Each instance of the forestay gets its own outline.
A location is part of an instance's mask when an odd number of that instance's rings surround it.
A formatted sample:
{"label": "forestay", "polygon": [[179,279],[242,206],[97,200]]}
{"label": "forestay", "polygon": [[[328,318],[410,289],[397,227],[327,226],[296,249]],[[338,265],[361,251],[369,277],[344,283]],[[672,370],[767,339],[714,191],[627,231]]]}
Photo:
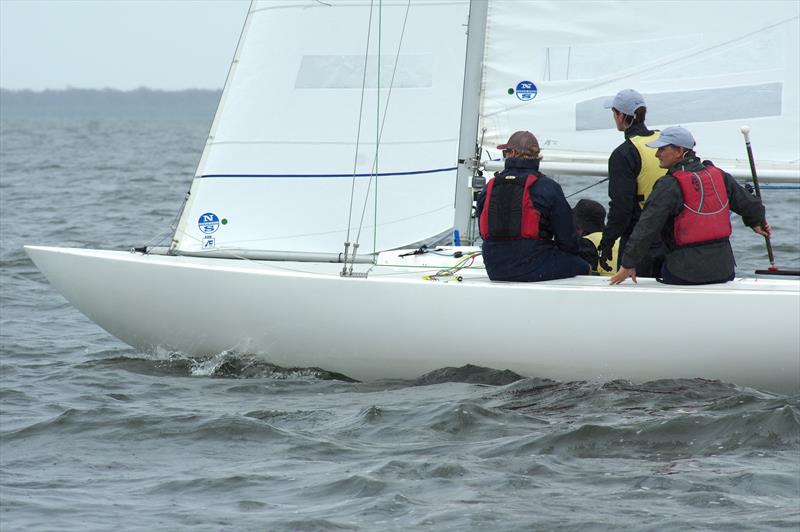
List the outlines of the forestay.
{"label": "forestay", "polygon": [[412,244],[449,231],[453,224],[454,193],[469,1],[359,1],[271,0],[252,3],[213,125],[172,244],[177,253],[228,250],[341,253],[351,222],[350,241],[355,240],[364,210],[359,252],[369,253]]}
{"label": "forestay", "polygon": [[481,126],[487,130],[484,147],[496,154],[495,146],[516,129],[534,130],[544,149],[545,161],[574,152],[588,162],[593,154],[603,161],[622,138],[603,103],[622,88],[634,88],[643,93],[648,104],[647,123],[654,128],[680,124],[693,131],[701,156],[714,160],[746,158],[739,126],[749,124],[757,134],[760,175],[768,176],[773,169],[789,169],[795,176],[800,158],[800,73],[800,3],[795,1],[679,1],[617,2],[538,0],[534,1],[493,1],[489,3]]}

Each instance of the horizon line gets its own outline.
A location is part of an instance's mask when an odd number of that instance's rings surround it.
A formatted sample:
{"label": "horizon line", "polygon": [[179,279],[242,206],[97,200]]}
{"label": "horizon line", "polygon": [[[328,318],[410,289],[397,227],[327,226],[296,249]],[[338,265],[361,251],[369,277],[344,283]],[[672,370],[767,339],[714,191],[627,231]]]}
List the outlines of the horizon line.
{"label": "horizon line", "polygon": [[222,88],[193,88],[173,89],[153,88],[145,86],[129,89],[122,89],[110,87],[99,88],[95,87],[81,87],[67,86],[63,88],[45,88],[41,89],[25,88],[9,88],[0,86],[0,91],[6,92],[29,93],[61,92],[76,91],[113,92],[125,93],[144,92],[177,92],[198,91],[217,92],[222,91]]}

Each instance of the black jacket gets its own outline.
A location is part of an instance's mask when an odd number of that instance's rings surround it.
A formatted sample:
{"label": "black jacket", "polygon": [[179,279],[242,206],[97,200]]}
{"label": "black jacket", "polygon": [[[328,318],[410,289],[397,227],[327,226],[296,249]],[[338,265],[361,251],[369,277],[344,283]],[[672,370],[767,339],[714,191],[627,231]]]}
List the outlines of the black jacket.
{"label": "black jacket", "polygon": [[[671,175],[673,171],[684,169],[693,173],[701,170],[706,166],[695,156],[686,159],[669,170],[668,174],[657,181],[650,195],[639,220],[625,248],[622,265],[627,268],[632,268],[648,252],[651,242],[661,237],[667,249],[665,264],[670,273],[686,281],[699,283],[718,281],[731,277],[734,273],[735,262],[732,250],[728,239],[702,244],[679,247],[675,244],[673,230],[674,219],[683,209],[683,194],[676,178]],[[760,200],[745,190],[728,174],[723,172],[726,190],[731,210],[741,216],[745,225],[751,228],[765,220],[765,209]]]}
{"label": "black jacket", "polygon": [[615,149],[609,157],[608,166],[609,186],[608,184],[609,208],[607,222],[603,234],[603,241],[612,243],[621,237],[627,237],[632,233],[641,213],[637,191],[637,177],[641,170],[641,158],[639,152],[629,139],[634,136],[651,136],[654,132],[650,130],[643,124],[631,125],[624,133],[626,140]]}

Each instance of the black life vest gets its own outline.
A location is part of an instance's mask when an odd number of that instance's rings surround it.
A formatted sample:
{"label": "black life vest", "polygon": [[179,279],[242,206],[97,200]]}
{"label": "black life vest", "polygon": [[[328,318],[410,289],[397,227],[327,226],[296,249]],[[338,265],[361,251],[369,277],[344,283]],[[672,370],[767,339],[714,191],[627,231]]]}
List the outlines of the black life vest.
{"label": "black life vest", "polygon": [[484,206],[479,219],[479,228],[481,237],[485,240],[493,240],[540,239],[539,232],[540,212],[534,207],[530,193],[530,189],[539,177],[536,173],[525,176],[505,175],[501,172],[487,184]]}
{"label": "black life vest", "polygon": [[695,172],[680,170],[672,173],[678,182],[682,190],[684,205],[680,213],[675,217],[673,232],[675,243],[680,246],[721,240],[728,238],[731,234],[730,209],[723,172],[714,166],[707,166],[702,170]]}

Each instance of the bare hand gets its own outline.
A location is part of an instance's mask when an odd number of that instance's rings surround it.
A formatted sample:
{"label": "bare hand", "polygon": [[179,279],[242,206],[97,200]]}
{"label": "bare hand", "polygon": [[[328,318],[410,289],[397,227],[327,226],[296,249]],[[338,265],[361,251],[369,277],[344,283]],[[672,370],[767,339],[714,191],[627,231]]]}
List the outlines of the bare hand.
{"label": "bare hand", "polygon": [[753,231],[758,234],[768,238],[771,237],[772,232],[770,224],[765,220],[760,224],[756,225],[752,227]]}
{"label": "bare hand", "polygon": [[616,285],[621,283],[630,277],[634,283],[637,283],[636,271],[635,268],[629,268],[620,267],[617,273],[613,276],[611,278],[609,282],[610,285]]}

